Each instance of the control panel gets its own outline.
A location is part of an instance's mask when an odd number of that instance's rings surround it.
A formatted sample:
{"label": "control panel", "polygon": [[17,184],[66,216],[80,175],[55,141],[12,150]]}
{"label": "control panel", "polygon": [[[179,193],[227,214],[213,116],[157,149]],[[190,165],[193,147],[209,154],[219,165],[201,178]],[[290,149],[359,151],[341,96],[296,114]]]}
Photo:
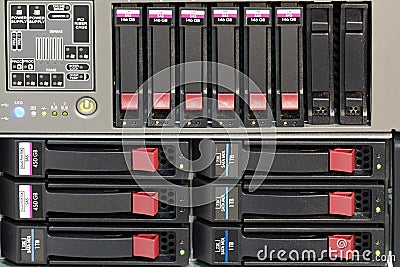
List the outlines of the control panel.
{"label": "control panel", "polygon": [[92,2],[69,2],[68,4],[30,1],[22,2],[8,1],[7,6],[7,15],[8,73],[8,90],[93,90],[93,19]]}

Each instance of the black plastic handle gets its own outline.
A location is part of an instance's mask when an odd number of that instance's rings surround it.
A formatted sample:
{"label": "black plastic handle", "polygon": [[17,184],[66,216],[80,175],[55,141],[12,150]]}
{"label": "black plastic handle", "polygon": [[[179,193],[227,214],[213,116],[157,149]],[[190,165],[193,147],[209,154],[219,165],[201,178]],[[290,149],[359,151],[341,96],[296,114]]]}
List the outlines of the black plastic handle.
{"label": "black plastic handle", "polygon": [[133,246],[132,237],[83,237],[51,236],[47,235],[47,252],[48,256],[70,257],[77,258],[128,258],[132,257],[133,251]]}
{"label": "black plastic handle", "polygon": [[101,214],[106,213],[111,213],[132,212],[132,193],[128,192],[112,193],[47,193],[46,200],[46,212],[73,213],[89,213],[93,214],[97,213]]}
{"label": "black plastic handle", "polygon": [[279,215],[320,215],[329,213],[329,197],[327,194],[303,195],[299,194],[293,195],[253,195],[243,194],[241,197],[241,205],[246,208],[245,210],[246,214],[256,214]]}
{"label": "black plastic handle", "polygon": [[[328,238],[310,238],[306,237],[302,238],[252,238],[242,236],[241,245],[242,257],[246,257],[257,258],[264,255],[258,251],[266,248],[269,249],[269,253],[273,249],[279,248],[279,250],[284,250],[288,252],[293,250],[298,251],[303,251],[304,249],[311,248],[318,254],[315,255],[321,255],[320,253],[324,250],[328,250]],[[267,257],[270,256],[267,250]],[[274,253],[275,257],[278,254]]]}
{"label": "black plastic handle", "polygon": [[115,151],[108,152],[102,151],[67,151],[47,150],[46,153],[46,169],[62,170],[77,171],[126,171],[131,168],[127,166],[127,162],[130,162],[131,156],[129,152]]}
{"label": "black plastic handle", "polygon": [[[278,173],[323,173],[329,171],[329,153],[326,151],[277,151],[273,154],[266,152],[250,152],[249,161],[246,169],[254,171],[268,171]],[[266,162],[270,162],[273,156],[274,159],[270,169],[268,170],[269,164],[263,164]]]}

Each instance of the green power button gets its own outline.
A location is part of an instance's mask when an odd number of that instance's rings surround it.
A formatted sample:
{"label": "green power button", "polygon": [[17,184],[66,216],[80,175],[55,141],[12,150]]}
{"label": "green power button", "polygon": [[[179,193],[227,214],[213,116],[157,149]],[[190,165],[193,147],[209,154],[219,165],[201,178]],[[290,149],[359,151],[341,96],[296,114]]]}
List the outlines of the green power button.
{"label": "green power button", "polygon": [[96,110],[97,109],[97,105],[95,100],[89,97],[85,97],[80,99],[79,99],[76,106],[79,113],[86,116],[92,115]]}

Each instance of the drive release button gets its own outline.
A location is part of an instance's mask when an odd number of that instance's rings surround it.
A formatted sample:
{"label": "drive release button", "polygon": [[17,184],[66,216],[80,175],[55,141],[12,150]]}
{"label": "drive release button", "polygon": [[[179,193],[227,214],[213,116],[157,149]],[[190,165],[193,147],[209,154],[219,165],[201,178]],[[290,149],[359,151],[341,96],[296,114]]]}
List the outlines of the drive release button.
{"label": "drive release button", "polygon": [[79,99],[77,103],[77,109],[80,114],[88,116],[93,114],[96,110],[97,109],[97,105],[94,99],[88,97],[84,97],[84,98]]}

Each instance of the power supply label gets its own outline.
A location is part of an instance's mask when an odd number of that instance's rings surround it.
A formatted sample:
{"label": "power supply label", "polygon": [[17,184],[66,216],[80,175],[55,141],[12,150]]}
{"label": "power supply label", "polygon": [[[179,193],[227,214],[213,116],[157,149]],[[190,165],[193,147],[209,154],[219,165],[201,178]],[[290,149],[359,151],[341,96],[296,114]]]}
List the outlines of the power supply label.
{"label": "power supply label", "polygon": [[227,263],[232,262],[238,262],[238,231],[234,230],[216,230],[214,238],[214,248],[215,262]]}
{"label": "power supply label", "polygon": [[259,9],[245,9],[245,18],[246,18],[245,22],[247,26],[270,26],[271,24],[271,10],[269,9],[263,9],[257,8]]}
{"label": "power supply label", "polygon": [[231,220],[235,221],[239,219],[238,216],[239,211],[238,202],[238,187],[231,187],[225,186],[227,187],[215,187],[215,200],[214,204],[215,212],[215,220],[222,220],[220,221],[227,220],[225,221]]}
{"label": "power supply label", "polygon": [[41,186],[29,185],[19,185],[18,195],[19,209],[19,218],[23,219],[42,218],[43,211],[42,202],[42,190]]}
{"label": "power supply label", "polygon": [[217,26],[220,25],[225,25],[236,26],[239,24],[238,13],[238,9],[213,9],[213,24]]}
{"label": "power supply label", "polygon": [[206,24],[206,10],[183,9],[182,9],[180,12],[180,24],[186,26],[205,26]]}
{"label": "power supply label", "polygon": [[30,263],[41,263],[45,262],[44,249],[44,232],[42,229],[28,228],[21,228],[20,231],[20,236],[19,240],[20,244],[20,258],[21,262]]}
{"label": "power supply label", "polygon": [[173,25],[173,14],[174,10],[172,9],[149,9],[148,12],[149,25],[157,26],[158,25],[165,25],[169,26]]}
{"label": "power supply label", "polygon": [[42,175],[42,143],[22,142],[18,142],[18,172],[20,176],[31,176]]}
{"label": "power supply label", "polygon": [[115,23],[117,26],[124,25],[136,25],[140,26],[142,24],[141,21],[141,12],[142,12],[140,8],[131,9],[123,8],[117,8],[115,12]]}
{"label": "power supply label", "polygon": [[224,144],[220,143],[216,145],[215,170],[216,176],[235,177],[239,175],[238,169],[238,154],[239,148],[238,144],[232,144],[228,143]]}
{"label": "power supply label", "polygon": [[302,9],[300,8],[278,8],[276,11],[276,20],[278,25],[302,25]]}
{"label": "power supply label", "polygon": [[27,12],[27,5],[11,5],[10,8],[10,28],[13,29],[27,29],[27,23],[28,19]]}
{"label": "power supply label", "polygon": [[28,21],[29,25],[29,29],[41,30],[45,30],[46,28],[46,20],[45,5],[29,5],[29,17]]}

